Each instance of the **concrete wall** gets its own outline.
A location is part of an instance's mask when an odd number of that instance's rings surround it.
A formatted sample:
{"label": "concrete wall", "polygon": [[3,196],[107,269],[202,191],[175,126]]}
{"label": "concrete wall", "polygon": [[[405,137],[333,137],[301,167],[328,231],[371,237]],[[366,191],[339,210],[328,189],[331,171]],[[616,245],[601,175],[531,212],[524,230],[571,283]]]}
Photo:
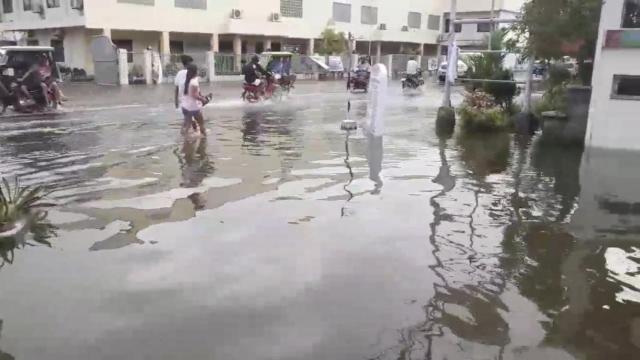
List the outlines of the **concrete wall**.
{"label": "concrete wall", "polygon": [[607,30],[621,29],[621,23],[623,4],[624,0],[609,0],[604,3],[599,31],[600,37],[598,42],[593,81],[593,87],[586,138],[586,145],[595,147],[631,149],[640,150],[640,143],[638,139],[640,132],[640,123],[637,118],[640,111],[640,101],[622,100],[611,99],[613,80],[614,74],[627,75],[640,75],[640,49],[603,49],[604,37]]}

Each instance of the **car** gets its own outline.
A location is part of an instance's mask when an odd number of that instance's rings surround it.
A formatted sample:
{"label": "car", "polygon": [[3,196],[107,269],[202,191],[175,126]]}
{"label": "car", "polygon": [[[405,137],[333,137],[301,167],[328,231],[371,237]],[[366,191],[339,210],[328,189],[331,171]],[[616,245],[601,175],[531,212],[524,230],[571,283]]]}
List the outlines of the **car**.
{"label": "car", "polygon": [[[438,71],[438,80],[442,83],[444,83],[446,79],[448,64],[447,62],[444,62],[439,66]],[[465,77],[468,70],[468,67],[463,61],[459,60],[458,63],[458,70],[457,68],[458,77]]]}

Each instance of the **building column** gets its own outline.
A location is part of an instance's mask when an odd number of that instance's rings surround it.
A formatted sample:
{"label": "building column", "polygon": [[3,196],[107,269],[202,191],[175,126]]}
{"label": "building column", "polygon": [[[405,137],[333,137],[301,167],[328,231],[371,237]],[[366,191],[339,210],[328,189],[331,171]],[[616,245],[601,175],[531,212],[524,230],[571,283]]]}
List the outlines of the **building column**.
{"label": "building column", "polygon": [[420,43],[422,44],[419,44],[418,53],[419,56],[424,56],[424,44]]}
{"label": "building column", "polygon": [[379,40],[376,44],[376,63],[381,63],[382,61],[382,42],[380,41]]}
{"label": "building column", "polygon": [[217,53],[219,52],[219,35],[216,33],[212,33],[210,39],[210,51]]}
{"label": "building column", "polygon": [[162,32],[161,35],[160,47],[159,51],[161,55],[161,56],[165,57],[166,56],[168,58],[170,54],[170,33],[168,32]]}
{"label": "building column", "polygon": [[315,40],[314,38],[310,38],[308,41],[307,51],[307,55],[310,56],[314,55],[315,51]]}
{"label": "building column", "polygon": [[102,31],[102,35],[105,36],[106,36],[111,39],[112,35],[112,32],[110,28],[103,28]]}
{"label": "building column", "polygon": [[240,71],[241,69],[242,46],[242,40],[240,36],[236,35],[233,40],[234,65],[235,72],[236,71]]}
{"label": "building column", "polygon": [[268,38],[264,40],[263,45],[265,51],[271,51],[272,49],[272,40]]}
{"label": "building column", "polygon": [[248,41],[247,39],[246,49],[246,53],[249,54],[255,54],[256,52],[256,41],[254,40],[249,39]]}

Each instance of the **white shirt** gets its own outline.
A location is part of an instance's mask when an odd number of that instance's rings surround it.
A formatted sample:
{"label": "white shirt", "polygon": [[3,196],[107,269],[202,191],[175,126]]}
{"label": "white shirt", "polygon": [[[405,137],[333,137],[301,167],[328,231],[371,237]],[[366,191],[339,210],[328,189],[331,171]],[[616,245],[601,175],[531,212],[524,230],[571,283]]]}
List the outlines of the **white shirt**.
{"label": "white shirt", "polygon": [[181,96],[184,92],[184,86],[186,79],[187,71],[188,70],[184,69],[178,72],[175,77],[174,84],[179,88],[178,91]]}
{"label": "white shirt", "polygon": [[417,61],[413,60],[409,60],[407,63],[407,71],[406,69],[407,74],[411,75],[415,75],[417,73],[419,65],[418,65]]}
{"label": "white shirt", "polygon": [[[197,99],[193,97],[189,94],[189,90],[187,94],[184,94],[184,84],[182,85],[183,91],[181,94],[181,107],[188,111],[198,111],[202,109],[202,102]],[[191,88],[196,87],[199,93],[199,81],[197,76],[190,80],[189,87]]]}

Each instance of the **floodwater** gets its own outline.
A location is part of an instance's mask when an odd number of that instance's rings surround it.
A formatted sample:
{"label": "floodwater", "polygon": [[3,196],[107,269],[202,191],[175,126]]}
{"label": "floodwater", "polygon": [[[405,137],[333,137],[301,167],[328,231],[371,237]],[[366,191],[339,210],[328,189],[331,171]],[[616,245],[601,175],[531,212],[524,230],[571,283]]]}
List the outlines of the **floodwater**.
{"label": "floodwater", "polygon": [[[107,97],[89,86],[67,89],[76,100],[68,114],[51,119],[0,119],[0,175],[19,175],[25,184],[45,184],[56,191],[49,197],[58,204],[33,234],[0,247],[0,360],[188,359],[429,359],[440,360],[547,359],[634,359],[640,350],[640,156],[629,154],[554,147],[534,138],[506,134],[436,137],[434,123],[441,92],[434,87],[417,96],[401,96],[397,83],[392,85],[383,138],[339,131],[340,122],[346,117],[346,96],[340,83],[302,84],[285,104],[245,106],[238,101],[236,88],[214,88],[215,103],[206,109],[210,133],[206,140],[185,143],[178,135],[180,119],[170,104],[171,89],[109,89]],[[363,119],[367,108],[366,96],[355,95],[350,118]]]}

